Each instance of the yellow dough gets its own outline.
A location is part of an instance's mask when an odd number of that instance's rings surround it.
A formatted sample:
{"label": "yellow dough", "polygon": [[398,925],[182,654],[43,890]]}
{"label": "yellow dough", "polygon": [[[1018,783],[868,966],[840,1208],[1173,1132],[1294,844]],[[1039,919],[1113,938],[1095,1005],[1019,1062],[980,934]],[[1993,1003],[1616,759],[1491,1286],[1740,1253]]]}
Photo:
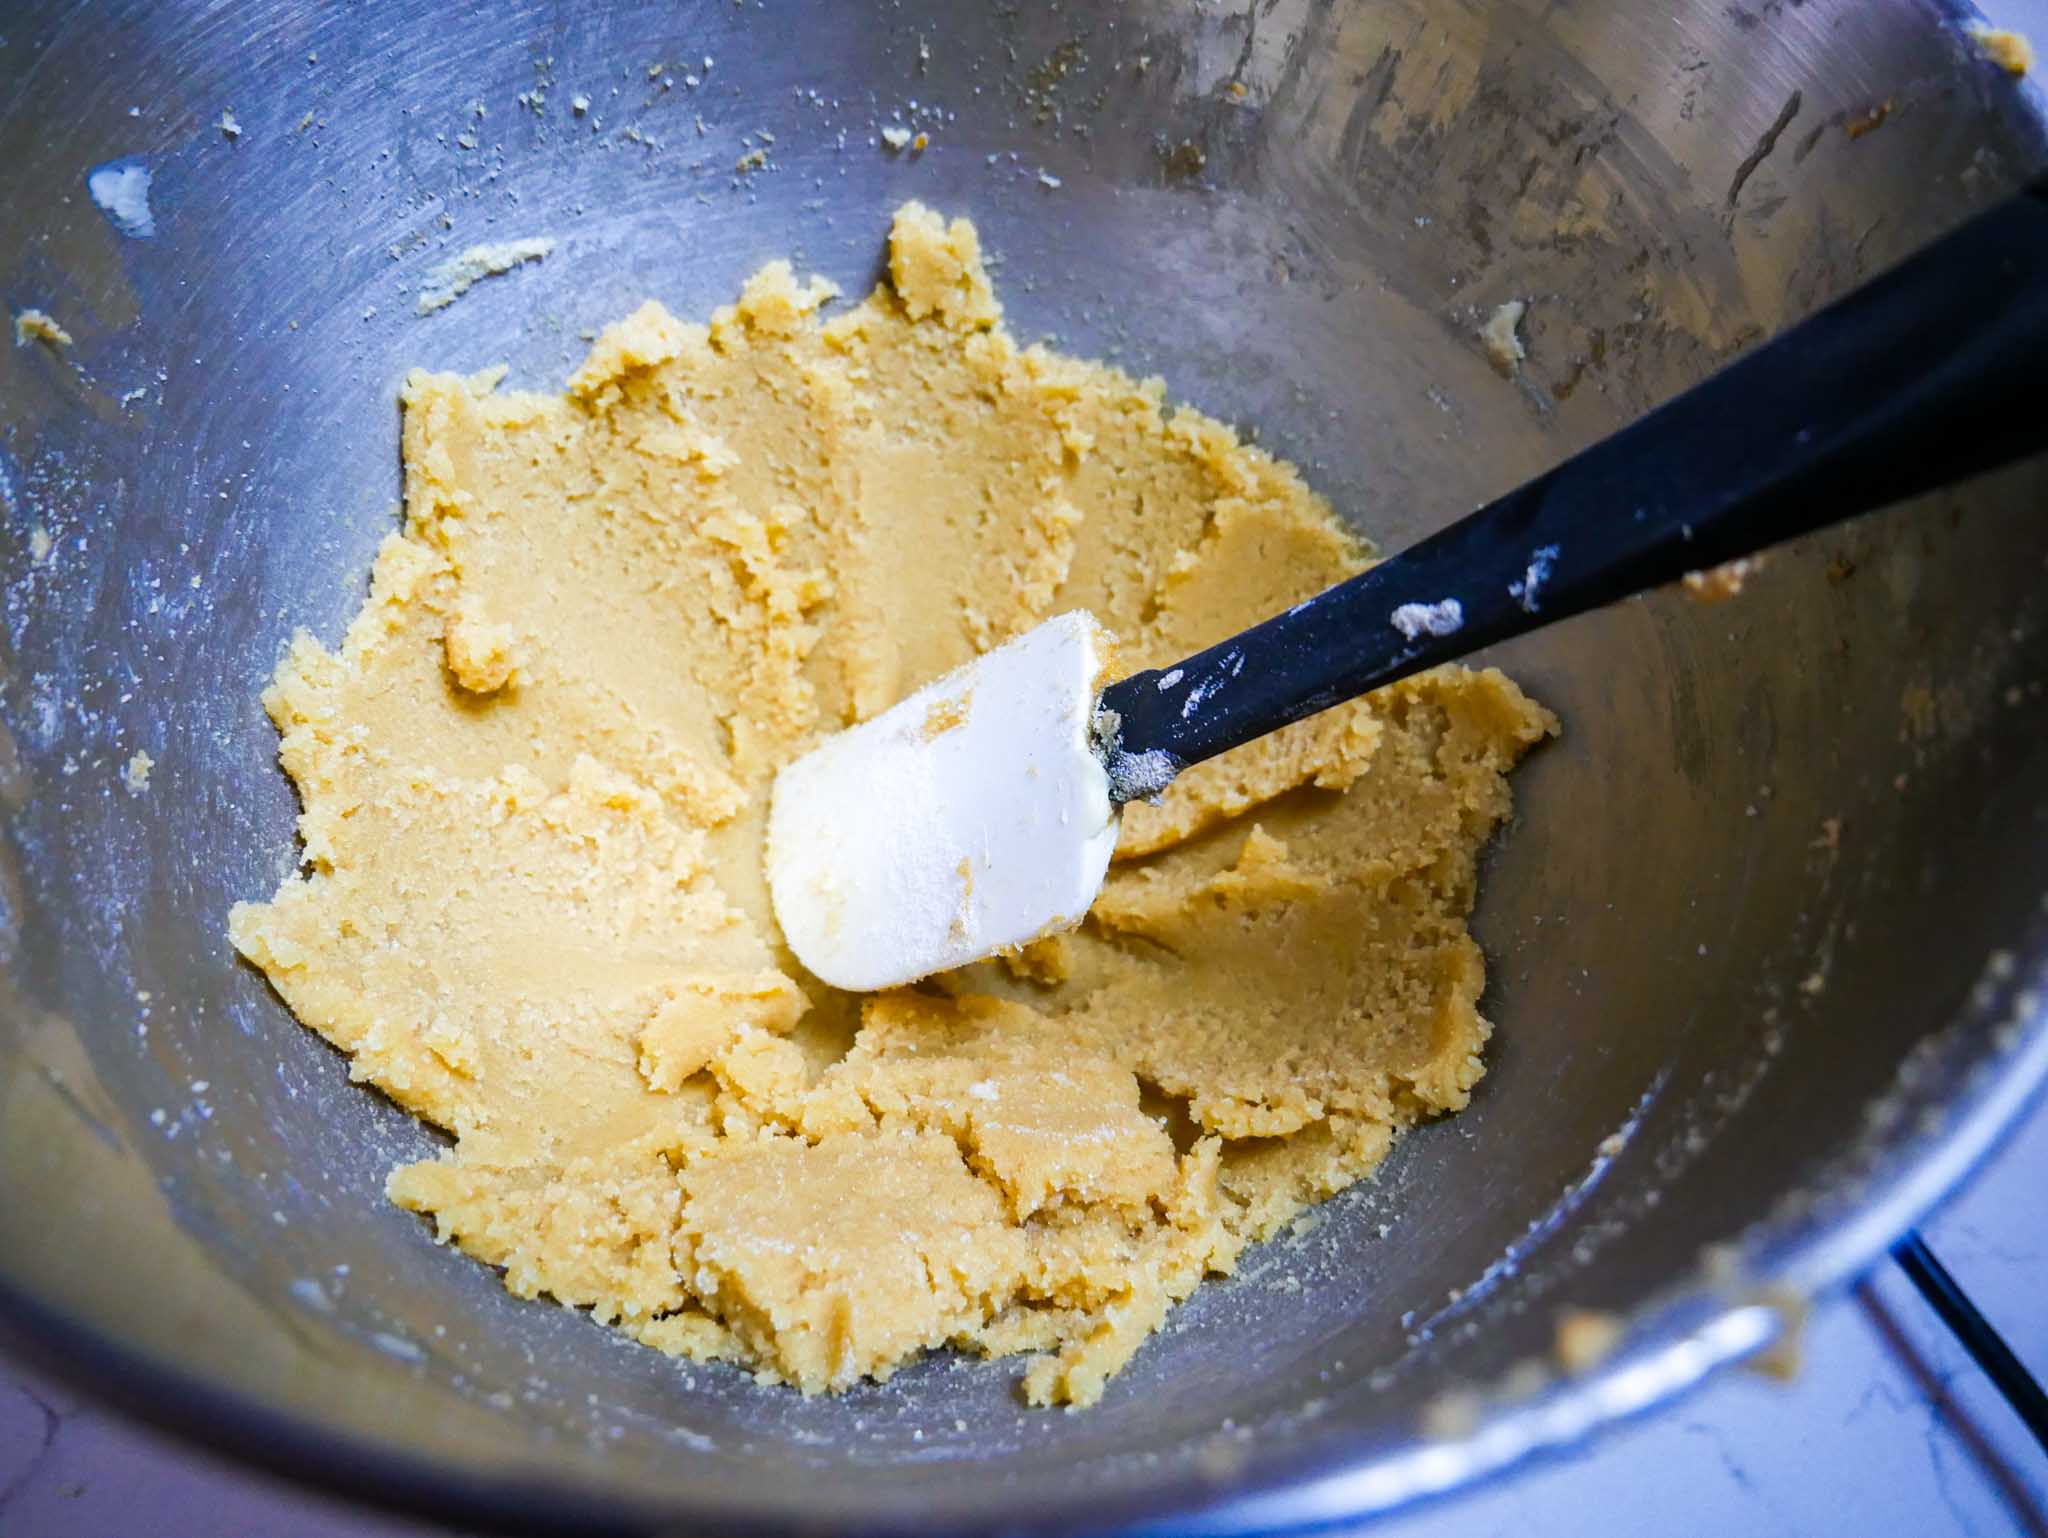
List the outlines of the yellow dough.
{"label": "yellow dough", "polygon": [[603,333],[562,396],[498,391],[496,378],[414,373],[403,387],[407,525],[378,554],[368,600],[337,653],[300,634],[265,697],[302,800],[306,867],[266,903],[237,906],[230,933],[303,1021],[352,1056],[352,1073],[455,1137],[449,1152],[393,1172],[388,1192],[527,1296],[549,1294],[658,1347],[819,1392],[886,1375],[927,1348],[1040,1353],[1024,1377],[1032,1401],[1088,1404],[1176,1302],[1304,1208],[1369,1174],[1403,1127],[1462,1106],[1481,1073],[1483,958],[1467,931],[1479,848],[1510,810],[1507,770],[1557,723],[1499,672],[1441,668],[1195,768],[1156,806],[1131,806],[1108,884],[1080,930],[914,989],[860,999],[818,985],[779,943],[762,876],[766,792],[777,768],[821,738],[1058,611],[1087,607],[1121,638],[1121,666],[1166,663],[1362,568],[1365,559],[1296,473],[1193,410],[1167,411],[1161,385],[1010,340],[970,225],[909,204],[895,216],[889,286],[826,321],[832,287],[772,263],[704,327],[649,304]]}

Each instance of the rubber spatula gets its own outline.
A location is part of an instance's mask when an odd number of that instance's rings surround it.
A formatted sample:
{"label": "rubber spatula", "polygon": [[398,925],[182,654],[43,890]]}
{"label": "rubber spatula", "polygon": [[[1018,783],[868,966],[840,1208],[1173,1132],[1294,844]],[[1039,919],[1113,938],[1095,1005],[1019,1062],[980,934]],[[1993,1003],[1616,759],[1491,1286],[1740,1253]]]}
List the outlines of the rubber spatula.
{"label": "rubber spatula", "polygon": [[1103,685],[1108,638],[1086,613],[1057,616],[825,743],[781,771],[773,790],[766,858],[775,913],[797,958],[824,982],[855,991],[897,986],[1078,924],[1106,873],[1124,801],[1159,795],[1182,769],[1405,676],[1596,607],[1747,557],[1772,544],[2048,448],[2048,179],[2043,179],[1639,421],[1405,552],[1197,655]]}

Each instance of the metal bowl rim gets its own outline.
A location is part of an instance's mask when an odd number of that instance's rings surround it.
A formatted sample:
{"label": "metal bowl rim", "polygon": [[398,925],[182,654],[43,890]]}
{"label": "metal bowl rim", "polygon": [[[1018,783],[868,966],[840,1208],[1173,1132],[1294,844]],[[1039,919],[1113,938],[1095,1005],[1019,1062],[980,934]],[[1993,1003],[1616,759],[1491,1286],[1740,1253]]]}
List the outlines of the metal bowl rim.
{"label": "metal bowl rim", "polygon": [[[1249,1465],[1237,1484],[1191,1490],[1184,1480],[1107,1501],[1036,1492],[979,1515],[934,1511],[913,1523],[848,1529],[872,1535],[1137,1530],[1171,1517],[1177,1533],[1226,1535],[1305,1530],[1353,1520],[1472,1484],[1669,1402],[1722,1368],[1767,1347],[1785,1327],[1779,1309],[1733,1298],[1703,1282],[1654,1309],[1677,1337],[1631,1348],[1580,1379],[1566,1379],[1535,1399],[1491,1415],[1461,1439],[1413,1444],[1387,1455],[1335,1466]],[[38,1368],[183,1441],[342,1499],[417,1517],[524,1533],[639,1531],[710,1522],[743,1538],[810,1531],[809,1518],[765,1517],[757,1511],[609,1495],[559,1480],[459,1472],[351,1434],[333,1434],[106,1336],[0,1280],[0,1338]],[[1821,1297],[1864,1271],[1984,1161],[2048,1086],[2048,999],[2020,1019],[2023,1039],[2000,1065],[1996,1081],[1917,1147],[1873,1197],[1789,1239],[1759,1279]]]}

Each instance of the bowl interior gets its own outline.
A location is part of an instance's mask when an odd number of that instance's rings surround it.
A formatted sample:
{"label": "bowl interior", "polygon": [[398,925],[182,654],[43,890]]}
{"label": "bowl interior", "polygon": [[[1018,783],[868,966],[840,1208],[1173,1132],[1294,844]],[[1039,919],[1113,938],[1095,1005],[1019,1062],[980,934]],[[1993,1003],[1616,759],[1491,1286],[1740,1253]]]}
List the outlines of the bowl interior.
{"label": "bowl interior", "polygon": [[[0,1286],[22,1335],[119,1376],[147,1409],[374,1492],[523,1517],[694,1513],[737,1526],[828,1519],[921,1528],[1157,1513],[1327,1468],[1379,1466],[1412,1454],[1426,1406],[1548,1352],[1564,1304],[1637,1315],[1629,1353],[1654,1353],[1711,1305],[1691,1288],[1703,1246],[1740,1238],[1759,1273],[1840,1263],[1826,1248],[2004,1074],[2033,1071],[2048,843],[2047,470],[2031,464],[1786,549],[1733,604],[1656,593],[1497,654],[1567,729],[1518,776],[1520,815],[1493,855],[1477,927],[1492,961],[1490,1071],[1468,1113],[1408,1138],[1378,1177],[1192,1300],[1087,1415],[1023,1410],[1014,1371],[938,1357],[841,1399],[809,1401],[636,1348],[564,1310],[519,1301],[381,1197],[383,1175],[433,1136],[369,1091],[228,951],[224,914],[292,866],[294,801],[257,696],[294,627],[336,638],[396,512],[396,386],[406,368],[510,365],[513,384],[558,387],[595,329],[649,296],[700,317],[776,255],[860,289],[876,279],[889,211],[910,196],[977,219],[1015,332],[1166,377],[1170,393],[1257,433],[1385,547],[1413,540],[1655,404],[2007,190],[2043,158],[2036,119],[1939,6],[1903,0],[1762,7],[1259,1],[1238,12],[1154,0],[1098,9],[512,2],[487,14],[265,0],[226,9],[28,4],[0,57],[0,292],[62,320],[75,346],[0,351],[5,646],[0,655]],[[555,254],[424,320],[411,312],[421,274],[453,249],[552,234]],[[1525,299],[1528,361],[1504,376],[1476,336],[1493,305]],[[898,120],[931,134],[923,155],[887,153],[877,130]],[[113,191],[147,174],[148,231]],[[121,777],[137,750],[156,761],[146,793]]]}

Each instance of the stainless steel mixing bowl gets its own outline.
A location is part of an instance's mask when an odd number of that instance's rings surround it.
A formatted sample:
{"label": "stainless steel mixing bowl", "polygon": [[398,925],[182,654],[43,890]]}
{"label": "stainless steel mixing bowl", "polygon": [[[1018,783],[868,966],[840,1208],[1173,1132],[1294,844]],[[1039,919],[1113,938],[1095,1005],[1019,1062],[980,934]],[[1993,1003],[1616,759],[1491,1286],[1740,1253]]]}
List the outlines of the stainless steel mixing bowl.
{"label": "stainless steel mixing bowl", "polygon": [[[1568,726],[1520,775],[1521,813],[1491,862],[1478,928],[1493,961],[1491,1070],[1468,1113],[1409,1138],[1377,1179],[1195,1298],[1086,1415],[1024,1410],[1014,1368],[936,1359],[840,1399],[811,1401],[643,1351],[563,1310],[517,1300],[380,1196],[384,1171],[436,1142],[296,1023],[222,937],[229,902],[268,891],[292,860],[293,799],[256,697],[293,626],[337,635],[397,497],[395,387],[405,367],[510,364],[516,384],[556,385],[593,329],[649,295],[700,316],[779,254],[857,288],[875,278],[889,210],[913,195],[980,221],[1016,331],[1146,371],[1290,457],[1382,543],[1412,540],[1653,404],[1994,198],[2048,158],[2021,86],[1977,56],[1932,0],[1583,1],[1319,0],[1000,7],[774,1],[155,5],[28,0],[0,23],[0,293],[63,322],[75,345],[0,351],[6,735],[0,737],[0,1298],[13,1342],[187,1434],[349,1492],[499,1523],[693,1531],[1276,1527],[1394,1505],[1668,1396],[1779,1330],[1787,1301],[1848,1276],[1958,1177],[2044,1074],[2048,844],[2048,467],[2036,463],[1804,543],[1724,606],[1657,594],[1500,653]],[[558,249],[427,319],[412,314],[422,272],[462,245],[537,234]],[[1627,1316],[1620,1352],[1578,1379],[1543,1371],[1565,1305]],[[1525,298],[1528,361],[1504,377],[1475,337],[1488,310]],[[931,135],[924,153],[889,153],[877,130],[898,121]]]}

